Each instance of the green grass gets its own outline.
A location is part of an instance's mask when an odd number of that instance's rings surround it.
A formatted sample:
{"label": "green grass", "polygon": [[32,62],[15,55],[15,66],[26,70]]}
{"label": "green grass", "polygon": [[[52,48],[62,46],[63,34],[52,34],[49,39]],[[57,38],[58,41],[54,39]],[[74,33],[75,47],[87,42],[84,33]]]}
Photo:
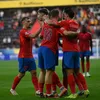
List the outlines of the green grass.
{"label": "green grass", "polygon": [[[30,74],[31,73],[27,72],[25,77],[22,80],[16,89],[16,91],[20,94],[17,96],[12,96],[9,91],[11,87],[12,83],[12,82],[14,78],[18,73],[18,69],[17,65],[18,67],[17,61],[0,61],[0,100],[39,100],[40,98],[36,96],[35,97],[35,93],[31,80]],[[85,99],[90,100],[99,100],[100,98],[100,61],[99,59],[97,60],[91,60],[91,68],[90,72],[92,76],[87,78],[86,78],[90,92],[90,96],[87,98],[77,98],[77,100],[81,100]],[[61,80],[62,78],[61,66],[61,62],[60,60],[59,67],[56,68],[57,71],[56,71],[58,74]],[[56,100],[64,99],[66,98],[60,98]],[[39,68],[38,70],[38,75],[39,73]]]}

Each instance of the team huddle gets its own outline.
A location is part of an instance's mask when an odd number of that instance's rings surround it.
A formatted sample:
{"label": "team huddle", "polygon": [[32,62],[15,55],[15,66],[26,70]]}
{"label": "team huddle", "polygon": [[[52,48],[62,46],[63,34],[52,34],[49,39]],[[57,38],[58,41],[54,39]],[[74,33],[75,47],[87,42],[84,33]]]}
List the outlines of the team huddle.
{"label": "team huddle", "polygon": [[[62,20],[59,21],[59,11],[55,9],[54,9],[50,11],[46,8],[40,8],[37,13],[37,20],[40,26],[40,28],[34,33],[30,33],[29,30],[30,26],[32,23],[31,19],[27,17],[25,17],[21,20],[22,28],[20,31],[19,37],[20,41],[20,49],[18,57],[19,69],[19,74],[15,77],[11,88],[10,91],[12,95],[18,95],[18,94],[15,90],[20,81],[24,76],[26,71],[30,71],[33,85],[36,92],[36,95],[40,96],[42,98],[57,98],[65,96],[65,98],[76,98],[79,96],[83,95],[86,97],[88,97],[90,93],[84,76],[80,71],[80,53],[81,55],[81,60],[83,71],[84,73],[84,58],[86,54],[86,56],[88,60],[88,65],[87,63],[88,68],[87,72],[89,77],[89,65],[90,67],[89,61],[89,57],[92,52],[92,44],[91,47],[91,52],[89,51],[90,47],[89,43],[93,44],[92,43],[91,41],[92,39],[91,34],[87,32],[85,26],[82,26],[82,32],[80,32],[79,28],[80,26],[76,20],[74,18],[75,14],[71,8],[65,8],[63,12],[63,16]],[[37,78],[36,66],[34,58],[32,52],[32,39],[38,37],[42,38],[41,39],[41,44],[38,50],[38,67],[40,68],[39,77]],[[56,72],[56,66],[58,66],[58,47],[60,46],[62,47],[63,55],[62,64],[63,80],[63,84],[60,80]],[[58,95],[56,87],[57,85],[60,90],[60,92]],[[68,85],[72,94],[68,95]],[[86,41],[87,47],[86,45],[82,46],[84,41]],[[77,85],[79,90],[77,93],[76,88],[76,84]],[[43,90],[45,85],[46,89],[45,94]],[[62,43],[59,42],[60,39],[62,39]]]}

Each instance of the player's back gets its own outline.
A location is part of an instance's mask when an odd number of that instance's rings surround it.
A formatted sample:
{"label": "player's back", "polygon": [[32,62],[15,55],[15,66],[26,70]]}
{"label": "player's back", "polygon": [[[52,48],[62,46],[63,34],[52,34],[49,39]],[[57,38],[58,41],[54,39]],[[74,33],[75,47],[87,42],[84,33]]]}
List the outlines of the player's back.
{"label": "player's back", "polygon": [[41,46],[45,46],[49,48],[54,52],[56,52],[57,42],[58,37],[57,36],[57,29],[52,26],[51,26],[46,23],[45,23],[43,27],[43,29],[41,33],[43,35],[43,39],[41,43]]}
{"label": "player's back", "polygon": [[19,36],[20,40],[20,45],[19,58],[32,58],[33,57],[32,52],[32,39],[28,37],[27,38],[27,34],[29,34],[28,30],[24,29],[23,28],[20,32]]}

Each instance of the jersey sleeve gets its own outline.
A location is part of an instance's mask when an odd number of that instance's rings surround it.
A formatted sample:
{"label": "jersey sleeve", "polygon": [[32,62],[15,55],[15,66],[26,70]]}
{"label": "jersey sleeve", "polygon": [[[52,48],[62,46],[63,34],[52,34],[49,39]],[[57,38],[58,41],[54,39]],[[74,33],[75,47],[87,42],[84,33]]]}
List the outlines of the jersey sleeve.
{"label": "jersey sleeve", "polygon": [[63,21],[59,21],[58,24],[61,28],[62,27],[66,25],[66,23],[64,19]]}
{"label": "jersey sleeve", "polygon": [[76,32],[79,28],[79,24],[74,20],[73,20],[69,22],[69,27],[70,31],[75,31]]}
{"label": "jersey sleeve", "polygon": [[59,34],[61,36],[65,35],[63,33],[66,29],[63,27],[60,28],[57,28],[56,30],[57,34]]}
{"label": "jersey sleeve", "polygon": [[[67,26],[65,20],[62,21],[61,21],[57,24],[62,28],[58,28],[60,29],[58,30],[61,35],[64,35],[63,32],[68,29],[66,29]],[[66,26],[66,27],[65,28],[65,26]]]}
{"label": "jersey sleeve", "polygon": [[30,38],[30,35],[29,37],[30,33],[30,32],[23,30],[25,31],[21,30],[23,31],[20,31],[21,35],[26,38]]}
{"label": "jersey sleeve", "polygon": [[87,39],[90,40],[92,39],[92,37],[90,33],[88,33],[84,34],[84,37],[83,37],[86,41]]}
{"label": "jersey sleeve", "polygon": [[30,33],[28,32],[26,32],[22,35],[25,35],[23,36],[29,38]]}
{"label": "jersey sleeve", "polygon": [[30,34],[31,33],[25,30],[21,30],[20,32],[20,36],[24,37],[25,38],[30,38],[29,34],[30,36]]}

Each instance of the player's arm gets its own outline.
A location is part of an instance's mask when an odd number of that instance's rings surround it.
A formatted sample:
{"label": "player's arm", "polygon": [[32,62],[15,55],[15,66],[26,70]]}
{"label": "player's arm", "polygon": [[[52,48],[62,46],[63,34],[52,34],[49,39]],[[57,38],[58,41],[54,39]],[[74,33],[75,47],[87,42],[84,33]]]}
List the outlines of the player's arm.
{"label": "player's arm", "polygon": [[93,54],[92,48],[93,46],[92,40],[90,40],[90,42],[91,54]]}
{"label": "player's arm", "polygon": [[71,36],[75,36],[79,34],[78,32],[69,31],[65,30],[63,33],[64,35]]}
{"label": "player's arm", "polygon": [[29,35],[30,38],[36,38],[40,33],[42,29],[42,27],[41,27],[37,30],[38,31]]}
{"label": "player's arm", "polygon": [[79,33],[79,31],[73,32],[75,31],[68,31],[64,28],[62,27],[60,30],[62,34],[63,32],[63,35],[68,36],[77,36]]}
{"label": "player's arm", "polygon": [[61,28],[60,25],[52,23],[49,23],[49,25],[54,27],[55,28]]}
{"label": "player's arm", "polygon": [[93,54],[93,50],[92,52],[93,48],[92,50],[93,46],[92,37],[90,34],[90,42],[91,54]]}
{"label": "player's arm", "polygon": [[30,39],[31,38],[36,38],[40,33],[42,29],[43,23],[43,22],[38,20],[38,21],[40,25],[40,27],[35,33],[29,34]]}

